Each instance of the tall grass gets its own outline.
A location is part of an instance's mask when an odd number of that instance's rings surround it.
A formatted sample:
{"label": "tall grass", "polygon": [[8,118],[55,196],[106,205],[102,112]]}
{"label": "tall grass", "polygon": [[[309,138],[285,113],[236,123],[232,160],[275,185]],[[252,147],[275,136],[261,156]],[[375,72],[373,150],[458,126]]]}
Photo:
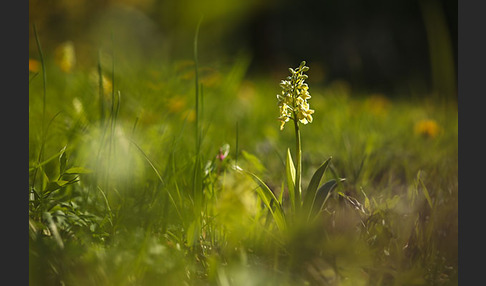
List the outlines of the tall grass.
{"label": "tall grass", "polygon": [[[30,196],[29,204],[29,277],[32,285],[258,285],[457,285],[457,106],[420,98],[391,100],[385,96],[351,93],[337,85],[311,86],[314,122],[301,129],[300,136],[305,145],[300,159],[293,158],[289,146],[296,146],[295,130],[278,131],[278,111],[274,95],[279,91],[278,83],[264,75],[245,75],[249,59],[244,55],[227,65],[201,66],[197,49],[200,22],[195,31],[193,60],[150,65],[127,76],[116,72],[114,55],[111,64],[111,92],[105,96],[101,56],[96,67],[97,77],[92,83],[87,71],[79,70],[70,75],[76,84],[64,89],[59,83],[65,75],[57,71],[54,62],[43,56],[43,80],[32,78],[29,84],[30,131],[29,144],[36,152],[29,151]],[[414,125],[431,118],[438,126],[438,132],[416,131]],[[295,165],[300,160],[301,164],[302,203],[297,201]],[[306,211],[303,221],[295,217],[298,207]],[[44,97],[47,91],[54,97],[47,102]],[[50,119],[48,134],[43,117]],[[47,87],[45,73],[52,74]],[[83,108],[73,108],[74,101]]]}

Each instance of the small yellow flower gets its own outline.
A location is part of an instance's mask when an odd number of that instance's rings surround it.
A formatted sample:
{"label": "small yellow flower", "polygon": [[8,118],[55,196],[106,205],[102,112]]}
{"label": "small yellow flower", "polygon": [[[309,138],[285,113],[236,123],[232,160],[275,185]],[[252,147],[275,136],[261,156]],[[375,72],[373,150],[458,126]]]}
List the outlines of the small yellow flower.
{"label": "small yellow flower", "polygon": [[433,138],[437,136],[440,130],[440,128],[436,121],[429,119],[425,120],[422,120],[416,123],[414,127],[414,130],[417,135],[421,135],[429,138]]}
{"label": "small yellow flower", "polygon": [[302,61],[297,69],[288,68],[292,76],[288,76],[286,80],[282,80],[280,83],[282,90],[281,94],[277,95],[278,104],[280,115],[278,118],[281,122],[280,130],[283,130],[285,123],[289,121],[290,119],[299,121],[304,124],[311,123],[313,120],[312,114],[314,113],[314,110],[310,109],[307,99],[311,98],[310,94],[308,90],[308,85],[304,81],[309,77],[303,73],[308,71],[309,67],[305,66],[305,61]]}
{"label": "small yellow flower", "polygon": [[34,59],[29,59],[29,72],[34,72],[34,73],[39,71],[40,69],[40,65],[39,61],[38,61]]}
{"label": "small yellow flower", "polygon": [[112,93],[113,86],[111,81],[107,76],[103,75],[102,78],[103,92],[105,97],[110,98],[110,96]]}
{"label": "small yellow flower", "polygon": [[[106,100],[111,100],[111,96],[113,91],[113,86],[112,82],[110,78],[103,74],[101,78],[102,82],[103,91],[103,95]],[[94,87],[98,93],[99,89],[99,74],[96,70],[92,70],[90,73],[90,80],[93,87],[93,89]]]}
{"label": "small yellow flower", "polygon": [[76,59],[74,46],[73,42],[69,41],[66,41],[58,46],[55,51],[55,60],[57,64],[63,72],[68,73],[70,73],[74,67],[76,63]]}
{"label": "small yellow flower", "polygon": [[365,104],[369,111],[374,115],[379,116],[385,116],[390,108],[391,104],[390,100],[384,95],[382,94],[373,94],[366,99]]}
{"label": "small yellow flower", "polygon": [[169,98],[167,106],[169,112],[174,113],[176,113],[180,111],[186,106],[186,99],[180,96]]}

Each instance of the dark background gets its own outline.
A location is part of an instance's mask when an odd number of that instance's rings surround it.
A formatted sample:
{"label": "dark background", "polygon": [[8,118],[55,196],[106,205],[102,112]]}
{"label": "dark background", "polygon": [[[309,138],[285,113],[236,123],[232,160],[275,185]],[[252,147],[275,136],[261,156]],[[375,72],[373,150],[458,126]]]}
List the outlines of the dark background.
{"label": "dark background", "polygon": [[[435,17],[430,13],[425,15],[418,1],[403,0],[391,1],[383,1],[379,0],[369,1],[345,0],[341,1],[307,1],[285,1],[284,5],[269,9],[254,16],[244,28],[244,39],[249,42],[257,62],[263,62],[268,66],[278,66],[279,62],[297,63],[302,59],[321,63],[331,78],[343,78],[360,87],[371,89],[381,89],[391,91],[395,87],[409,83],[424,86],[430,86],[433,80],[428,38],[424,17]],[[457,1],[442,1],[437,3],[436,13],[443,12],[444,24],[437,21],[433,25],[444,25],[449,34],[455,74],[457,63]],[[440,62],[442,66],[448,63]],[[291,38],[293,43],[288,44]]]}
{"label": "dark background", "polygon": [[[79,64],[93,65],[98,49],[109,46],[108,42],[114,38],[117,54],[135,60],[160,61],[184,58],[192,59],[193,39],[198,21],[202,18],[199,42],[199,52],[202,64],[209,64],[217,60],[230,62],[232,58],[241,53],[250,54],[251,62],[248,75],[285,70],[290,66],[296,66],[305,59],[316,77],[323,84],[342,79],[355,89],[371,92],[381,92],[388,96],[416,93],[456,97],[457,59],[457,0],[387,0],[279,1],[225,1],[221,0],[207,1],[183,0],[175,1],[139,0],[100,1],[62,0],[31,0],[29,4],[29,23],[37,25],[42,42],[46,49],[54,49],[57,44],[67,40],[75,41]],[[34,59],[37,54],[31,27],[30,32],[30,54]]]}

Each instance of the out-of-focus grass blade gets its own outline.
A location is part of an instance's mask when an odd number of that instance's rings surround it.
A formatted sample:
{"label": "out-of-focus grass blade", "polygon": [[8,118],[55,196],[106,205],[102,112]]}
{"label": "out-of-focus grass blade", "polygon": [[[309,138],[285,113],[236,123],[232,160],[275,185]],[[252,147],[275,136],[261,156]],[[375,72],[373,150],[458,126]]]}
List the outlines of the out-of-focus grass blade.
{"label": "out-of-focus grass blade", "polygon": [[56,242],[60,247],[61,249],[65,247],[64,246],[62,239],[59,234],[58,229],[55,223],[52,218],[52,216],[49,212],[45,212],[43,213],[43,217],[47,222],[47,224]]}
{"label": "out-of-focus grass blade", "polygon": [[271,213],[277,225],[280,230],[286,230],[286,225],[285,216],[282,207],[273,193],[270,189],[259,177],[252,173],[247,171],[243,171],[247,174],[250,175],[259,186],[256,190],[258,194],[264,203]]}
{"label": "out-of-focus grass blade", "polygon": [[367,211],[370,211],[371,209],[371,205],[370,201],[368,197],[364,191],[362,187],[360,189],[363,194],[365,198],[364,206]]}
{"label": "out-of-focus grass blade", "polygon": [[239,144],[239,140],[238,133],[239,135],[238,126],[238,121],[236,121],[236,135],[235,152],[235,160],[234,165],[236,166],[238,162],[238,156],[239,148],[238,150]]}
{"label": "out-of-focus grass blade", "polygon": [[160,174],[155,166],[138,144],[137,144],[132,140],[129,141],[141,152],[141,153],[150,166],[154,171],[157,176],[157,177],[164,187],[166,190],[169,197],[180,219],[181,218],[182,220],[182,215],[177,204],[174,199],[170,191],[166,188],[165,187],[166,185],[165,181],[162,178]]}
{"label": "out-of-focus grass blade", "polygon": [[197,220],[194,220],[189,226],[187,230],[186,237],[187,241],[187,245],[191,247],[195,244],[198,238],[199,230],[199,224]]}
{"label": "out-of-focus grass blade", "polygon": [[282,180],[281,191],[278,198],[279,203],[282,204],[283,202],[284,185],[284,180],[283,182]]}
{"label": "out-of-focus grass blade", "polygon": [[102,195],[105,202],[107,208],[107,212],[109,216],[109,221],[112,227],[113,225],[113,218],[112,211],[110,205],[108,201],[108,199],[104,191],[98,186],[97,187],[97,188],[100,192]]}
{"label": "out-of-focus grass blade", "polygon": [[432,200],[431,199],[428,191],[423,181],[420,176],[420,170],[417,176],[417,178],[419,182],[422,187],[422,191],[430,207],[433,208]]}

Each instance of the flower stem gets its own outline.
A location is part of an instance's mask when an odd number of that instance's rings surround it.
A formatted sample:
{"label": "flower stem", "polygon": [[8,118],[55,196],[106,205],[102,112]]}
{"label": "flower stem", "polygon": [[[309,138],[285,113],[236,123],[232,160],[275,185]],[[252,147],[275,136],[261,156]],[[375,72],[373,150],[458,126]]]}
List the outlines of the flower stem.
{"label": "flower stem", "polygon": [[295,186],[294,188],[295,192],[296,206],[300,207],[301,205],[301,191],[302,193],[301,186],[301,141],[300,130],[295,112],[294,113],[294,123],[296,138],[296,173]]}

